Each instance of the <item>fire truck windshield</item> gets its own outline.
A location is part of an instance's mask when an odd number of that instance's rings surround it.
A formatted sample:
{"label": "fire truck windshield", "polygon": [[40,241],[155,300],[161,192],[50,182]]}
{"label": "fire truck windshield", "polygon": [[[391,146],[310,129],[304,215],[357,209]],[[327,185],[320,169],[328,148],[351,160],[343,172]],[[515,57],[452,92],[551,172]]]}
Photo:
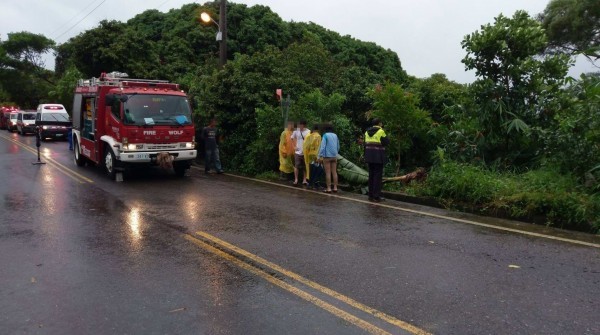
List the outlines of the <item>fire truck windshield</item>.
{"label": "fire truck windshield", "polygon": [[141,125],[158,125],[173,124],[180,125],[191,124],[191,112],[187,98],[182,96],[157,95],[141,94],[137,94],[129,96],[123,104],[124,120],[124,124]]}

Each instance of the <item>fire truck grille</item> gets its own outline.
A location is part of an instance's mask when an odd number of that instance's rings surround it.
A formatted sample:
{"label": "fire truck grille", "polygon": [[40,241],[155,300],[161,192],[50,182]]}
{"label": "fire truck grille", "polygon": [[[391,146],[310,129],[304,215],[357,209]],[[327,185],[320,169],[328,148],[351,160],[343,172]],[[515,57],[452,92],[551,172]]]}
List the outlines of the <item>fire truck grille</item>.
{"label": "fire truck grille", "polygon": [[179,146],[175,143],[176,144],[147,144],[147,149],[150,150],[162,150],[177,149],[178,147]]}

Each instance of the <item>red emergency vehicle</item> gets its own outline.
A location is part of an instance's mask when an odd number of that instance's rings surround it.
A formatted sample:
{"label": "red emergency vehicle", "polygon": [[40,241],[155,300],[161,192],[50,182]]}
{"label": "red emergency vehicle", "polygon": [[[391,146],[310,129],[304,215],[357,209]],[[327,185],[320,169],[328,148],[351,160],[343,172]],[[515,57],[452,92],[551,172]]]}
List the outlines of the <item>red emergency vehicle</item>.
{"label": "red emergency vehicle", "polygon": [[75,90],[72,119],[73,127],[72,135],[75,163],[81,167],[88,161],[103,165],[109,177],[114,180],[116,173],[132,166],[156,165],[158,159],[168,158],[172,162],[175,173],[179,176],[183,176],[197,155],[195,148],[195,133],[191,109],[186,95],[177,84],[161,80],[129,79],[125,73],[112,72],[108,74],[103,73],[100,77],[87,80],[80,80]]}
{"label": "red emergency vehicle", "polygon": [[12,130],[11,117],[11,113],[16,113],[18,110],[18,108],[13,106],[0,106],[0,129],[7,129]]}

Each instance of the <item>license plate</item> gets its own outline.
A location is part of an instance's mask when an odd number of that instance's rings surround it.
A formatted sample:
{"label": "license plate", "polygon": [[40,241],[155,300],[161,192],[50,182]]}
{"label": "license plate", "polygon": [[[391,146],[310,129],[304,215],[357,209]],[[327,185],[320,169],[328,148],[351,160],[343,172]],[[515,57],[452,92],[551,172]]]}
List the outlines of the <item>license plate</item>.
{"label": "license plate", "polygon": [[63,134],[56,134],[57,137],[59,137],[63,136]]}
{"label": "license plate", "polygon": [[147,153],[139,153],[135,154],[135,159],[149,159],[149,154]]}

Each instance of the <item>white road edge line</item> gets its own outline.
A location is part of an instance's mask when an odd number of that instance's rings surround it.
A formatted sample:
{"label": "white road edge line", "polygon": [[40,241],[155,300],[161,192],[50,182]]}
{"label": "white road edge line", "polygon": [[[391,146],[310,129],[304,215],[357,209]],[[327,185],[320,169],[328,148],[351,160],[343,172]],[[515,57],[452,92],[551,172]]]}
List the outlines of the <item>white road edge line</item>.
{"label": "white road edge line", "polygon": [[[305,189],[281,184],[249,177],[226,173],[225,175],[228,176],[237,178],[261,183],[286,188],[293,189],[298,191],[309,192],[312,194],[318,194],[324,196],[334,197],[346,200],[402,211],[425,216],[457,222],[477,226],[535,237],[542,238],[590,247],[600,248],[600,244],[572,239],[532,232],[511,228],[493,225],[475,221],[457,218],[405,208],[379,203],[375,203],[364,200],[348,197],[317,192]],[[198,167],[194,166],[195,169],[202,170]]]}

